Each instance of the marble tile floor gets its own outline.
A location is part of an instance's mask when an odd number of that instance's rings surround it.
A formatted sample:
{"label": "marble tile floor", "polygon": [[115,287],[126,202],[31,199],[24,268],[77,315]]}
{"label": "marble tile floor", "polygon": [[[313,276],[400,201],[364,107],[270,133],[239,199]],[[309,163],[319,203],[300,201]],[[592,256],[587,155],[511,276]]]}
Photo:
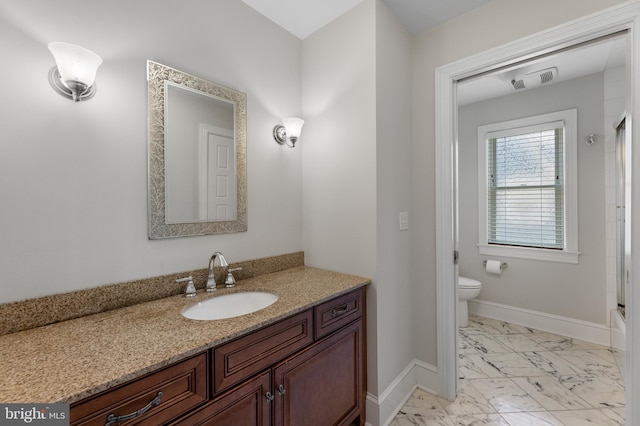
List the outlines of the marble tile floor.
{"label": "marble tile floor", "polygon": [[624,384],[613,353],[609,348],[491,319],[470,315],[470,326],[459,330],[459,394],[454,402],[447,401],[418,388],[392,421],[389,426],[427,425],[458,426],[493,425],[524,426],[625,425],[625,401]]}

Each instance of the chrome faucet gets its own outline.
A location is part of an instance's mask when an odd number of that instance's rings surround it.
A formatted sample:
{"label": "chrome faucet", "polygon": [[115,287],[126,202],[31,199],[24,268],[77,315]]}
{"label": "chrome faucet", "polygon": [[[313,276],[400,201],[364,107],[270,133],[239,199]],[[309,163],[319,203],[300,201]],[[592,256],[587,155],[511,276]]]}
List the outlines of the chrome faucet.
{"label": "chrome faucet", "polygon": [[209,263],[209,272],[206,287],[206,292],[212,292],[217,290],[214,274],[214,267],[216,258],[220,258],[220,267],[227,267],[229,266],[226,260],[221,252],[215,252],[211,257]]}

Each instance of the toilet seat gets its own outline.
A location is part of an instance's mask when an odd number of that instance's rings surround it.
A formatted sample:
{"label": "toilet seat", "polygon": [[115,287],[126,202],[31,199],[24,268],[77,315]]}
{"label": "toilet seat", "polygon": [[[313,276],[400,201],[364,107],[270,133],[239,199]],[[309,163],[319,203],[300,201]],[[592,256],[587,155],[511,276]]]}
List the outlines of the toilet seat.
{"label": "toilet seat", "polygon": [[458,287],[460,288],[467,289],[477,289],[481,288],[481,282],[478,281],[470,278],[464,277],[459,277],[458,283]]}

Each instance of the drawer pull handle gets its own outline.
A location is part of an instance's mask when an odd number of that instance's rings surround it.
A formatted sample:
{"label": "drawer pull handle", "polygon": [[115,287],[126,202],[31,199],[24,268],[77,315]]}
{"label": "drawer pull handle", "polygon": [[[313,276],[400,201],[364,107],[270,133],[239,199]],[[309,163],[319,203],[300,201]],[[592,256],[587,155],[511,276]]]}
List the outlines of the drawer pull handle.
{"label": "drawer pull handle", "polygon": [[281,396],[285,394],[286,392],[286,391],[281,383],[278,388],[278,392]]}
{"label": "drawer pull handle", "polygon": [[331,314],[332,318],[342,315],[348,312],[349,310],[348,306],[346,303],[344,306],[337,308],[333,309]]}
{"label": "drawer pull handle", "polygon": [[265,395],[266,398],[269,403],[275,399],[275,397],[271,392],[267,392]]}
{"label": "drawer pull handle", "polygon": [[130,420],[147,412],[152,408],[159,405],[161,402],[161,398],[163,394],[160,390],[154,399],[150,401],[147,405],[136,411],[132,413],[120,416],[117,416],[112,413],[107,418],[107,422],[104,426],[110,426],[114,424]]}

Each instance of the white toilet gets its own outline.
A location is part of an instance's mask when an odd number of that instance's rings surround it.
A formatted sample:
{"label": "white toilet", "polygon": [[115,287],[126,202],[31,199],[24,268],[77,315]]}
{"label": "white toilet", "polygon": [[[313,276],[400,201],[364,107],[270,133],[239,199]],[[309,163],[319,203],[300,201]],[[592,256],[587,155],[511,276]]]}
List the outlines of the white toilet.
{"label": "white toilet", "polygon": [[468,327],[468,300],[476,297],[479,295],[482,285],[479,281],[469,278],[460,276],[458,282],[458,315],[459,327]]}

